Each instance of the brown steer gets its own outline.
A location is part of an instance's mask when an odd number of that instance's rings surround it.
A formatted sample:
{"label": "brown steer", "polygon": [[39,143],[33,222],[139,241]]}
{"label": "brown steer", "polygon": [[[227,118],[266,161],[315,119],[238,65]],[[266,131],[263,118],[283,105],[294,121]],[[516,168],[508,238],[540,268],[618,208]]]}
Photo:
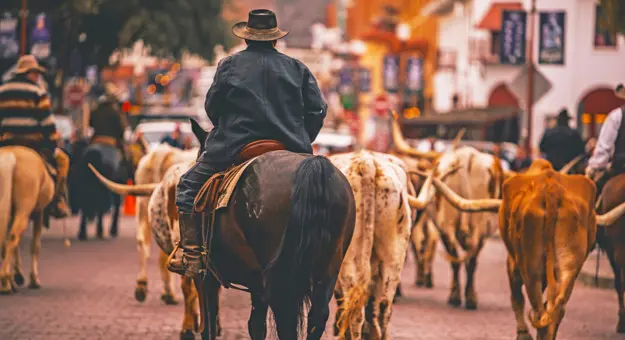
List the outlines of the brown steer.
{"label": "brown steer", "polygon": [[[501,200],[497,199],[467,200],[459,196],[438,179],[432,179],[434,185],[455,207],[466,212],[499,211],[499,223],[500,233],[508,252],[507,269],[511,291],[511,300],[517,323],[517,339],[531,339],[523,314],[524,306],[523,285],[525,285],[531,307],[529,318],[532,324],[537,330],[537,339],[555,339],[558,327],[565,313],[565,306],[572,292],[575,280],[595,241],[597,224],[605,226],[611,224],[625,213],[625,204],[620,205],[604,215],[596,215],[594,211],[596,188],[592,180],[580,175],[567,175],[556,172],[546,160],[535,160],[526,173],[517,175],[505,181]],[[547,301],[543,304],[543,292],[546,288]]]}

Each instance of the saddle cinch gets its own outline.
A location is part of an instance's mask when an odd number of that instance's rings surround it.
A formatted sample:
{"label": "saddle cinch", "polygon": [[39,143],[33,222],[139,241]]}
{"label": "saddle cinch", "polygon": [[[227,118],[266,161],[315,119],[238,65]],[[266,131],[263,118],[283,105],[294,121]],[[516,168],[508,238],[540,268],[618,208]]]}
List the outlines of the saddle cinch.
{"label": "saddle cinch", "polygon": [[204,254],[207,264],[207,270],[226,288],[240,288],[234,287],[228,282],[222,278],[215,267],[211,265],[211,251],[217,214],[219,210],[227,207],[238,182],[246,169],[258,157],[268,152],[282,150],[286,150],[285,146],[280,142],[273,140],[260,140],[247,144],[238,155],[235,165],[231,168],[216,174],[209,178],[199,191],[194,201],[194,213],[198,213],[202,214],[202,229],[204,237],[203,256]]}

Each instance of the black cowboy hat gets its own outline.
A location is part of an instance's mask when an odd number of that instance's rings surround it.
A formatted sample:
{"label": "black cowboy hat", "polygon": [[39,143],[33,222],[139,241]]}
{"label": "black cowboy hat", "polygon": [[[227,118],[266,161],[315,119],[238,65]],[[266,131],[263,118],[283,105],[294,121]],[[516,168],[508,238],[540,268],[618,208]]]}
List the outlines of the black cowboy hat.
{"label": "black cowboy hat", "polygon": [[285,37],[290,32],[282,30],[277,27],[277,21],[275,13],[272,11],[264,9],[257,9],[249,12],[247,22],[239,22],[232,27],[232,31],[235,36],[243,39],[255,41],[273,41]]}
{"label": "black cowboy hat", "polygon": [[558,120],[570,120],[573,118],[568,114],[568,110],[564,108],[559,113],[557,117]]}

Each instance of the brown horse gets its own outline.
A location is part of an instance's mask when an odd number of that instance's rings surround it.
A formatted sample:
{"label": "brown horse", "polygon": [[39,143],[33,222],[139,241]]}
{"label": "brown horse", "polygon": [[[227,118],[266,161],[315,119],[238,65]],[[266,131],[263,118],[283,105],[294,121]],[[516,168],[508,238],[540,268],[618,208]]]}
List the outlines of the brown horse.
{"label": "brown horse", "polygon": [[[625,284],[625,217],[621,217],[608,228],[602,228],[598,230],[597,241],[601,249],[605,250],[614,273],[614,284],[618,299],[619,309],[619,318],[616,331],[619,333],[625,333],[625,304],[624,300]],[[625,174],[620,174],[607,181],[603,188],[599,205],[598,213],[604,213],[611,210],[625,201]]]}
{"label": "brown horse", "polygon": [[[252,339],[265,339],[268,307],[272,309],[279,339],[299,339],[303,330],[304,308],[309,305],[306,339],[320,339],[325,330],[326,323],[330,313],[329,306],[342,262],[350,243],[354,231],[356,210],[354,197],[351,186],[343,174],[325,157],[281,151],[272,151],[259,156],[246,170],[242,176],[227,208],[217,211],[216,222],[213,237],[211,261],[226,281],[247,287],[252,297],[252,310],[247,329]],[[200,302],[206,306],[202,339],[215,339],[217,334],[218,297],[221,285],[211,274],[203,279],[204,300]],[[205,140],[206,132],[193,130],[199,140]]]}

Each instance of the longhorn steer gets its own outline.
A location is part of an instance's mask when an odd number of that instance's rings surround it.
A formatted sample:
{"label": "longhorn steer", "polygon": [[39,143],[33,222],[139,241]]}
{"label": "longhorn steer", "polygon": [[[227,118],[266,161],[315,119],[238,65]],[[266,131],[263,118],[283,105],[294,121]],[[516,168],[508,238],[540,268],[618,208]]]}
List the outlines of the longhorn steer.
{"label": "longhorn steer", "polygon": [[[372,339],[388,339],[388,328],[393,300],[400,278],[410,234],[410,208],[407,201],[407,179],[403,162],[392,156],[362,151],[358,153],[351,153],[331,156],[330,160],[343,172],[350,182],[356,199],[357,215],[356,225],[353,238],[343,263],[335,292],[339,308],[335,325],[335,332],[340,338],[361,339],[365,317],[368,324],[368,329]],[[365,316],[365,305],[368,311]]]}
{"label": "longhorn steer", "polygon": [[[494,214],[490,213],[470,214],[463,213],[445,201],[437,199],[435,205],[437,209],[433,223],[438,226],[440,237],[451,261],[452,274],[451,291],[447,302],[453,306],[459,306],[462,302],[460,291],[459,269],[461,264],[465,263],[467,278],[464,292],[466,308],[472,310],[477,309],[478,301],[474,283],[474,278],[477,265],[477,258],[487,237],[494,233],[496,220]],[[433,174],[450,173],[443,181],[465,198],[496,198],[500,197],[504,174],[498,158],[488,154],[482,153],[471,147],[461,147],[440,157],[434,169]],[[432,197],[436,194],[434,189],[426,182],[421,190],[420,197]],[[458,253],[458,245],[464,250],[465,254],[460,257]],[[423,209],[423,201],[419,201],[416,206]]]}
{"label": "longhorn steer", "polygon": [[[162,180],[166,171],[174,165],[183,162],[196,159],[198,150],[196,149],[185,151],[172,147],[167,144],[161,144],[141,160],[137,169],[135,176],[135,180],[138,185],[151,183],[157,183]],[[137,249],[139,253],[140,268],[135,291],[135,298],[141,302],[145,301],[147,293],[147,284],[148,280],[146,264],[150,254],[151,233],[148,216],[148,197],[143,197],[139,196],[136,200],[137,222]],[[163,291],[160,298],[167,304],[177,304],[171,281],[171,274],[166,267],[167,254],[159,251],[159,268],[163,282]]]}
{"label": "longhorn steer", "polygon": [[[99,180],[110,190],[120,195],[137,195],[136,205],[137,209],[137,249],[139,253],[140,267],[135,290],[135,299],[141,302],[145,301],[147,294],[147,261],[150,255],[151,232],[148,214],[148,198],[152,193],[156,186],[163,178],[167,170],[176,164],[195,160],[197,156],[197,149],[183,151],[163,143],[159,145],[141,159],[135,174],[136,185],[131,186],[115,183],[105,178],[96,171],[94,171]],[[160,298],[167,304],[178,304],[171,280],[171,274],[167,269],[167,254],[159,251],[159,268],[163,282],[163,291]]]}
{"label": "longhorn steer", "polygon": [[[565,313],[565,306],[572,292],[575,280],[595,240],[597,225],[610,225],[625,212],[625,203],[604,215],[595,215],[594,209],[596,190],[594,183],[586,177],[578,175],[566,175],[555,172],[546,160],[535,160],[526,173],[517,175],[505,181],[503,188],[503,199],[468,200],[461,197],[439,179],[433,179],[433,184],[456,208],[468,212],[498,211],[500,233],[508,252],[507,268],[511,292],[511,300],[517,323],[517,339],[531,339],[524,317],[524,299],[522,288],[524,284],[532,310],[528,314],[531,323],[537,330],[537,339],[555,339],[558,328]],[[547,289],[547,301],[543,304],[543,292]]]}

